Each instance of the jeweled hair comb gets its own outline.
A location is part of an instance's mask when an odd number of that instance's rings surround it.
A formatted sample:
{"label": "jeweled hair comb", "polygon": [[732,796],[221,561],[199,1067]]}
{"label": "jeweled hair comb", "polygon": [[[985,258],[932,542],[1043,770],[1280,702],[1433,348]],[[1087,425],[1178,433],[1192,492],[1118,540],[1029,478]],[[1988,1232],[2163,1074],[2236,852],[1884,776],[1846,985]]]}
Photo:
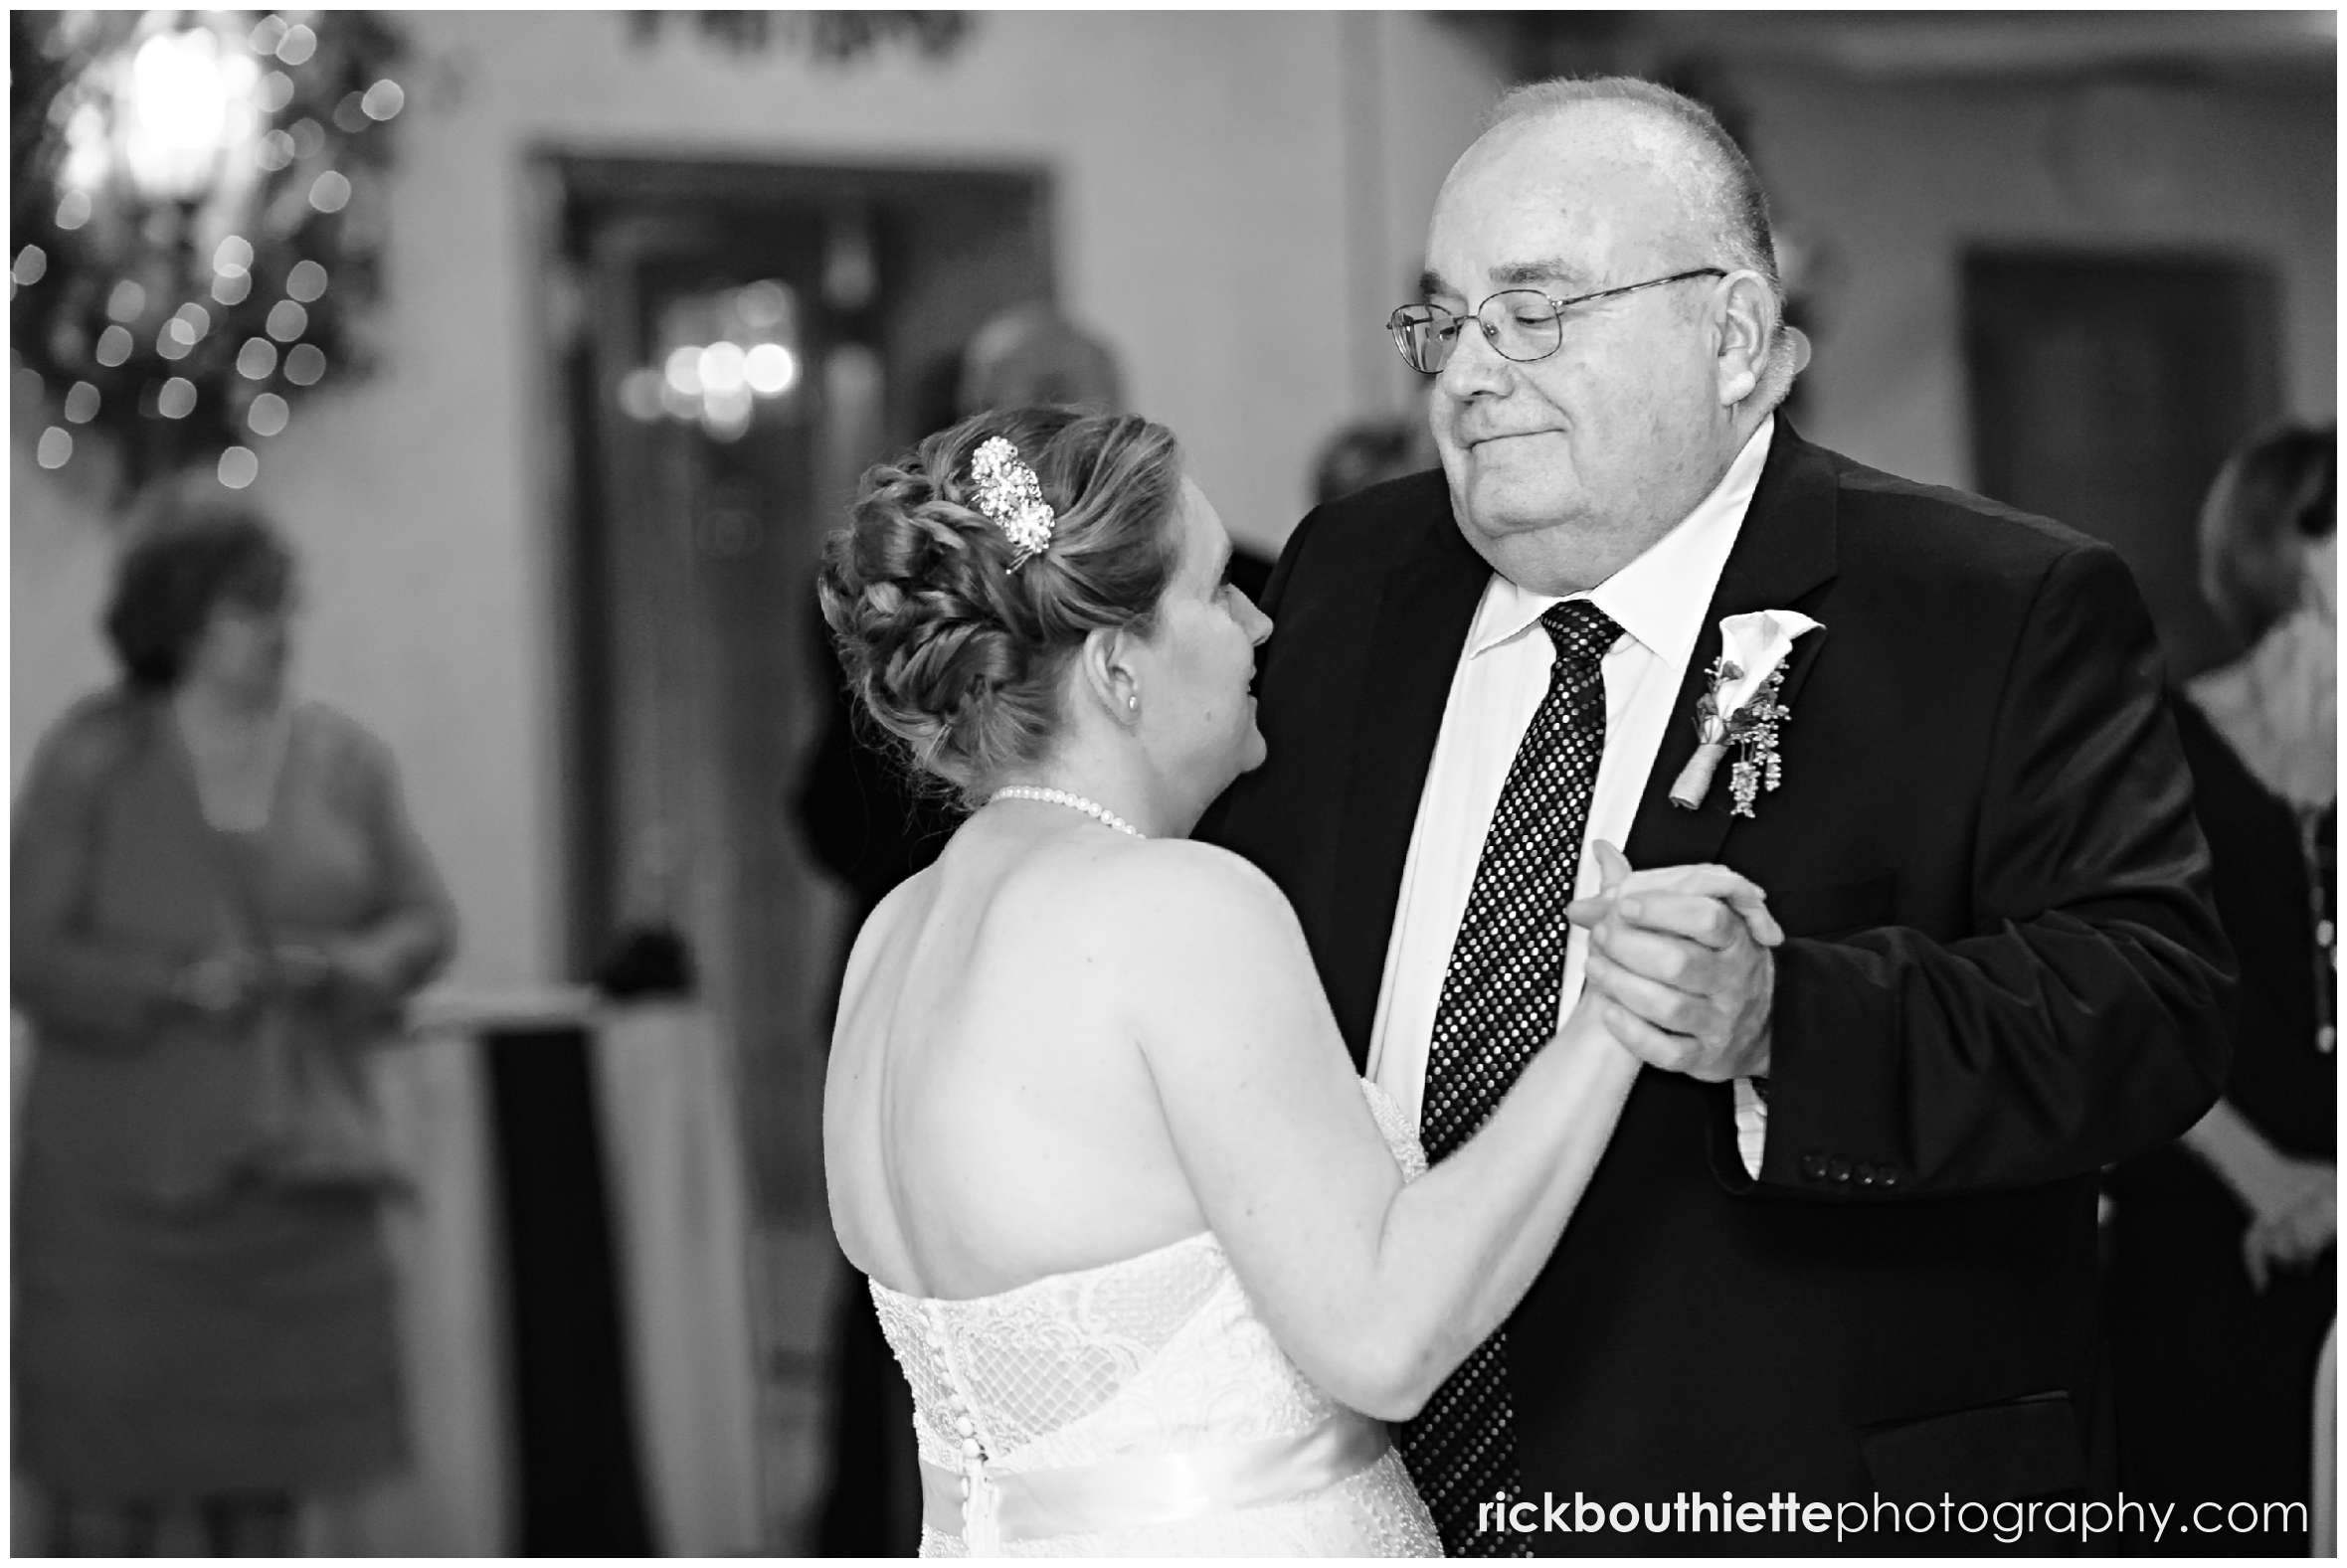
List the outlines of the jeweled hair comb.
{"label": "jeweled hair comb", "polygon": [[1014,572],[1049,546],[1056,524],[1056,514],[1043,496],[1037,473],[1022,460],[1014,444],[1006,437],[994,436],[982,443],[973,455],[971,473],[975,504],[978,510],[997,525],[1009,540],[1015,551],[1009,570]]}

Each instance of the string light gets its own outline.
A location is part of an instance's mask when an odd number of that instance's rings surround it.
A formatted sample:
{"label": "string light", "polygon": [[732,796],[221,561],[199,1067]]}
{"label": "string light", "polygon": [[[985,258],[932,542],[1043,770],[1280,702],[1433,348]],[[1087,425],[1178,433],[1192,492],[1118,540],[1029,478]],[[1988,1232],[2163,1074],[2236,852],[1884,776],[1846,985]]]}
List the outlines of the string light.
{"label": "string light", "polygon": [[361,108],[365,115],[376,121],[388,121],[397,115],[405,105],[405,90],[395,82],[385,79],[376,82],[368,88],[361,101]]}
{"label": "string light", "polygon": [[293,399],[321,382],[348,340],[347,316],[372,298],[386,229],[372,198],[391,147],[382,125],[405,111],[407,93],[385,69],[404,53],[401,25],[376,14],[300,11],[235,21],[236,12],[142,12],[117,26],[92,24],[88,14],[55,13],[36,23],[13,85],[30,140],[21,139],[14,166],[27,214],[7,268],[18,363],[11,388],[50,416],[35,450],[44,467],[67,466],[90,430],[126,444],[132,487],[195,461],[234,489],[257,482],[259,444],[289,430]]}

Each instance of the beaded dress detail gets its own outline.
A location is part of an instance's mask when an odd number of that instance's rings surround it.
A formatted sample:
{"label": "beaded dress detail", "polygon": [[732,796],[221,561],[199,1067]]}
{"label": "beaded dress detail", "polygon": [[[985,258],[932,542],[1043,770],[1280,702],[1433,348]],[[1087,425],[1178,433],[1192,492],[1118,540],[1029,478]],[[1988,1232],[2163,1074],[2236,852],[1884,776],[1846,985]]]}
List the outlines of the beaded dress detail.
{"label": "beaded dress detail", "polygon": [[[917,1448],[933,1489],[954,1477],[942,1517],[935,1489],[922,1532],[922,1556],[1193,1555],[1440,1556],[1440,1541],[1399,1458],[1375,1428],[1317,1389],[1276,1345],[1212,1233],[1201,1233],[1127,1260],[1041,1279],[996,1295],[955,1302],[909,1297],[870,1283],[879,1320],[914,1394]],[[1352,1435],[1351,1458],[1315,1461],[1323,1474],[1303,1492],[1234,1505],[1193,1484],[1182,1500],[1167,1506],[1169,1464],[1255,1478],[1267,1469],[1248,1457],[1295,1448],[1340,1429]],[[1383,1092],[1363,1082],[1369,1105],[1406,1180],[1427,1167],[1413,1128]],[[1030,1494],[1072,1482],[1076,1506],[1039,1515]],[[1138,1476],[1141,1484],[1120,1487],[1102,1478]]]}

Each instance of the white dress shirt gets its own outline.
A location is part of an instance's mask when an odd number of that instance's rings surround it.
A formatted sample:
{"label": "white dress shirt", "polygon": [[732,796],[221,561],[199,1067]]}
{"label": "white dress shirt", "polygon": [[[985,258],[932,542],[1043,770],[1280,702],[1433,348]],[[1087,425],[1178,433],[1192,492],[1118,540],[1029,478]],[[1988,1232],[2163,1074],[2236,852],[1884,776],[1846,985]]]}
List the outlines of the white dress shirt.
{"label": "white dress shirt", "polygon": [[[1495,573],[1485,591],[1457,664],[1407,854],[1371,1036],[1368,1076],[1420,1123],[1431,1036],[1446,970],[1463,920],[1486,835],[1517,751],[1548,688],[1554,648],[1538,617],[1560,598],[1532,593]],[[1591,600],[1624,630],[1601,662],[1606,712],[1605,743],[1584,833],[1584,845],[1602,839],[1621,847],[1628,833],[1666,732],[1691,716],[1672,711],[1704,618],[1755,488],[1774,430],[1771,418],[1747,441],[1715,489],[1674,529],[1596,588],[1567,598]],[[1746,1166],[1756,1174],[1766,1113],[1746,1081],[1735,1081],[1738,1141]],[[1582,989],[1588,935],[1577,927],[1567,936],[1558,1019],[1569,1013]],[[1599,876],[1584,855],[1575,894],[1595,892]]]}

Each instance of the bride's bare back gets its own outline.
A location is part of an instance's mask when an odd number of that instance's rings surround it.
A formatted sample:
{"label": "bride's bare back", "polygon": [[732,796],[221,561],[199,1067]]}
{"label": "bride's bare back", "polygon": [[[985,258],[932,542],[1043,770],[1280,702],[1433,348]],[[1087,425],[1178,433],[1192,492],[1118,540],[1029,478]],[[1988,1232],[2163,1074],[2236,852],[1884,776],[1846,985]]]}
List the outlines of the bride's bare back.
{"label": "bride's bare back", "polygon": [[1173,1146],[1131,1016],[1139,915],[1115,890],[1134,861],[1170,847],[990,813],[962,829],[935,867],[910,880],[877,909],[859,936],[845,978],[825,1093],[824,1139],[832,1219],[850,1261],[884,1285],[914,1296],[966,1299],[1138,1254],[1207,1228]]}

